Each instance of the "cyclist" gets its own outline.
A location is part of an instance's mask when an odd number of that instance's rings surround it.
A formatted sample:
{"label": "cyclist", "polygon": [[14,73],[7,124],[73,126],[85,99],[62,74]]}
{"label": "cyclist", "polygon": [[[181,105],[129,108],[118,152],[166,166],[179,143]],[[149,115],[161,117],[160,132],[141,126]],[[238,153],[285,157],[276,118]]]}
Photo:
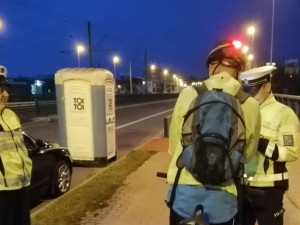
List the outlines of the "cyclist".
{"label": "cyclist", "polygon": [[[183,149],[181,142],[181,131],[184,117],[193,101],[198,95],[194,87],[186,87],[180,94],[175,105],[170,126],[169,143],[169,153],[172,158],[169,166],[167,178],[170,187],[167,198],[169,202],[170,210],[170,225],[177,225],[181,221],[192,216],[195,210],[200,204],[204,209],[204,216],[210,224],[228,225],[233,223],[238,210],[237,199],[237,190],[233,181],[227,186],[217,189],[208,189],[198,182],[194,178],[184,167],[182,170],[179,179],[178,185],[176,189],[174,201],[170,203],[170,199],[175,179],[178,169],[176,162]],[[219,43],[212,49],[207,58],[207,64],[209,72],[209,78],[203,82],[208,90],[219,89],[234,96],[241,90],[241,84],[239,80],[240,74],[244,69],[245,65],[245,58],[241,50],[241,43],[233,40],[227,40]],[[249,97],[242,105],[246,127],[246,145],[243,158],[243,162],[247,162],[255,153],[259,136],[260,126],[260,121],[259,106],[255,98]]]}

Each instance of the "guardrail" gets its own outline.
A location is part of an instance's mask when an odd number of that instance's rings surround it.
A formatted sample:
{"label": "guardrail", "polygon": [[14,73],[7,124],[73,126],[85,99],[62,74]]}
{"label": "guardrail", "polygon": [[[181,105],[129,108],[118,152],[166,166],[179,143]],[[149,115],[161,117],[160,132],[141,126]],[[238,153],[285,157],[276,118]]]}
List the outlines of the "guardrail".
{"label": "guardrail", "polygon": [[300,119],[300,96],[290,95],[278,94],[274,94],[275,98],[280,102],[286,105],[287,105],[293,109]]}
{"label": "guardrail", "polygon": [[13,109],[14,108],[29,108],[34,107],[38,104],[39,106],[43,106],[48,105],[46,106],[52,105],[56,105],[56,101],[54,100],[50,101],[40,101],[36,102],[36,101],[18,102],[12,102],[8,103],[8,107]]}

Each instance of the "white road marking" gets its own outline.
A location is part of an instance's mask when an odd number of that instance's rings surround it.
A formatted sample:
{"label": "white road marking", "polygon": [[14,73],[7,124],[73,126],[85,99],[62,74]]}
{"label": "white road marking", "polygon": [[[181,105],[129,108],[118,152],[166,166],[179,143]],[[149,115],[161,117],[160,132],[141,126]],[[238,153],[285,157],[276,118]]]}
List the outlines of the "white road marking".
{"label": "white road marking", "polygon": [[128,126],[135,124],[140,122],[151,118],[157,116],[168,112],[173,110],[173,107],[172,109],[166,110],[162,112],[158,113],[155,114],[147,117],[142,118],[138,120],[127,123],[128,124],[121,125],[115,128],[118,129],[116,130],[121,129]]}

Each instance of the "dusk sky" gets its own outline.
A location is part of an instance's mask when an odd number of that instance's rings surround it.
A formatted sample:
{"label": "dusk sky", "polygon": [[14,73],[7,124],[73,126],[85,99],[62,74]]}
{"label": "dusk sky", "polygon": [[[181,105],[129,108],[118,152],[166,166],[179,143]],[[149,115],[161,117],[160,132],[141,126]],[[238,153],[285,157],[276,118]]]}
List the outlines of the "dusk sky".
{"label": "dusk sky", "polygon": [[[206,77],[207,71],[205,64],[207,55],[214,44],[223,39],[230,38],[240,39],[244,43],[251,45],[250,38],[246,32],[248,26],[254,24],[257,30],[254,39],[254,52],[257,62],[269,62],[270,54],[272,0],[127,0],[1,0],[0,7],[0,18],[3,22],[3,27],[0,31],[0,64],[8,67],[8,77],[31,76],[53,74],[58,70],[62,68],[79,66],[75,47],[76,43],[82,43],[88,48],[87,21],[91,22],[94,63],[96,67],[100,66],[113,71],[112,57],[115,53],[121,57],[121,63],[117,67],[118,75],[128,73],[128,67],[130,60],[132,63],[134,76],[141,76],[144,64],[144,52],[147,51],[148,63],[154,63],[161,67],[172,69],[185,76],[197,76],[201,78]],[[275,17],[273,59],[280,65],[286,59],[300,58],[300,0],[275,0]],[[87,51],[80,56],[82,67],[89,67],[89,57]]]}

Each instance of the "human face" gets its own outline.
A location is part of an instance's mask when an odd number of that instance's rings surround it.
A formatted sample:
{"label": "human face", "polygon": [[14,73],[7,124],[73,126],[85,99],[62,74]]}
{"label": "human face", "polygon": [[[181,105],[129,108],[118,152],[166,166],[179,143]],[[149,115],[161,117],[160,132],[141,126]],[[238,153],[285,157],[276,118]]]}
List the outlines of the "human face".
{"label": "human face", "polygon": [[267,83],[264,83],[258,91],[253,97],[258,101],[260,105],[269,97],[271,90],[271,85],[268,81]]}
{"label": "human face", "polygon": [[2,105],[6,106],[8,101],[9,95],[7,91],[6,87],[0,87],[0,105]]}

